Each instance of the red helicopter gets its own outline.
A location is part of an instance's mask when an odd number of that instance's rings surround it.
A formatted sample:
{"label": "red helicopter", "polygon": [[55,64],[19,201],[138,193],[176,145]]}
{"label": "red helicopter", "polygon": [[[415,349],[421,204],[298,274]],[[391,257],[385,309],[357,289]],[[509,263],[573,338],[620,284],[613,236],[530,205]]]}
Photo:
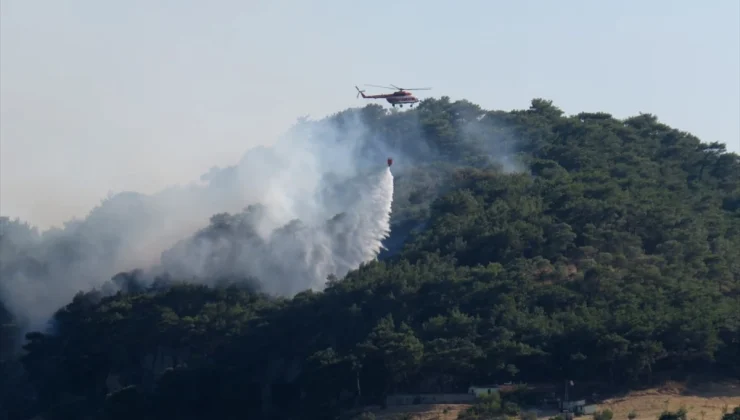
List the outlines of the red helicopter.
{"label": "red helicopter", "polygon": [[402,108],[405,103],[412,107],[414,103],[418,103],[419,99],[414,96],[409,90],[428,90],[432,88],[400,88],[391,84],[391,87],[372,85],[365,85],[369,86],[388,89],[394,89],[398,91],[389,94],[367,95],[364,94],[364,90],[360,90],[357,86],[355,86],[358,92],[358,98],[361,94],[364,99],[386,99],[394,108],[397,104]]}

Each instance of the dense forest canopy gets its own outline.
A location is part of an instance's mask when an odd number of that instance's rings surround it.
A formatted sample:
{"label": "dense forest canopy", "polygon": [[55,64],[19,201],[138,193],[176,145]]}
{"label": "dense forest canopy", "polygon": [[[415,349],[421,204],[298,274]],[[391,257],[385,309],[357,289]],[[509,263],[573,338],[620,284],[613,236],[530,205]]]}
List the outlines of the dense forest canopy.
{"label": "dense forest canopy", "polygon": [[[254,279],[227,276],[207,286],[166,274],[145,282],[137,270],[117,274],[113,289],[84,290],[53,316],[53,330],[29,333],[20,354],[12,344],[22,325],[0,301],[0,393],[0,418],[29,418],[42,413],[45,419],[266,418],[327,418],[331,413],[396,392],[464,392],[470,384],[511,381],[548,382],[569,380],[627,386],[648,383],[661,376],[713,371],[740,378],[740,158],[718,143],[707,143],[644,114],[621,120],[600,112],[567,116],[548,100],[535,99],[528,110],[486,111],[472,103],[445,98],[425,100],[408,112],[387,111],[376,105],[345,111],[318,122],[301,121],[342,131],[352,119],[361,119],[366,129],[361,134],[374,157],[386,152],[396,156],[390,236],[378,261],[366,263],[343,278],[330,276],[326,288],[281,298],[265,295]],[[39,236],[28,226],[5,219],[0,240],[3,264],[41,264],[22,253]],[[238,237],[252,236],[253,208],[237,213],[216,215],[196,236],[214,235],[232,246]],[[28,232],[24,243],[9,242],[9,229]]]}

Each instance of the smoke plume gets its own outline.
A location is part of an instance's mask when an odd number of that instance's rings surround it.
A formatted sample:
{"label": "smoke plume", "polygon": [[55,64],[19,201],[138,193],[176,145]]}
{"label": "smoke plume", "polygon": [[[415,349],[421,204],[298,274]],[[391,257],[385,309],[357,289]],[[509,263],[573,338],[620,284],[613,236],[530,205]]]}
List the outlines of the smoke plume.
{"label": "smoke plume", "polygon": [[[388,167],[357,178],[348,182],[350,189],[358,194],[347,203],[345,211],[317,225],[307,225],[298,218],[265,234],[262,229],[273,224],[270,209],[263,206],[252,206],[238,216],[225,214],[214,216],[209,227],[200,231],[191,239],[183,241],[163,254],[160,270],[178,278],[190,278],[197,282],[209,282],[233,278],[253,278],[266,293],[289,296],[307,289],[321,289],[329,275],[343,277],[347,272],[376,257],[390,231],[390,215],[393,192],[393,177]],[[322,191],[326,202],[336,202],[348,198],[343,193]],[[326,197],[337,193],[334,199]]]}
{"label": "smoke plume", "polygon": [[166,272],[176,279],[208,283],[222,277],[252,278],[265,292],[289,296],[307,288],[321,289],[329,275],[341,277],[362,262],[373,259],[381,249],[381,242],[388,234],[394,180],[384,160],[392,150],[376,135],[370,135],[359,110],[351,110],[322,121],[301,121],[271,147],[260,147],[248,151],[235,166],[224,168],[214,168],[196,183],[172,187],[153,195],[126,192],[107,198],[84,219],[70,221],[63,227],[40,233],[26,224],[5,218],[0,221],[0,301],[26,328],[41,328],[56,310],[69,302],[76,293],[102,287],[117,273],[143,267],[147,278]]}

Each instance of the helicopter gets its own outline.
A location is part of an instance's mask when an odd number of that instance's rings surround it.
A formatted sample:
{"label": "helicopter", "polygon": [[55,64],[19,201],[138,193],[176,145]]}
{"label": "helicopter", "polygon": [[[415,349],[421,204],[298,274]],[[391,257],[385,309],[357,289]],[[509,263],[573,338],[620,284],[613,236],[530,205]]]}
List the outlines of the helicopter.
{"label": "helicopter", "polygon": [[397,91],[389,94],[365,95],[364,90],[361,90],[356,86],[358,93],[357,97],[361,96],[366,99],[385,99],[394,107],[398,104],[401,108],[405,104],[409,104],[409,107],[413,107],[413,104],[418,103],[419,99],[417,98],[409,91],[414,90],[428,90],[432,88],[401,88],[391,84],[391,87],[372,85],[367,85],[368,86],[395,90]]}

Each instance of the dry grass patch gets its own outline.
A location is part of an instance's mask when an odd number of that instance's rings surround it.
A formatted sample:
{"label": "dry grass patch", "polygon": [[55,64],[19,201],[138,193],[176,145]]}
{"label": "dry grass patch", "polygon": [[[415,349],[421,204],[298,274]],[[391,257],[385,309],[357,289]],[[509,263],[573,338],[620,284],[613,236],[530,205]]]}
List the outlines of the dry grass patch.
{"label": "dry grass patch", "polygon": [[689,386],[679,383],[671,382],[659,387],[642,391],[631,392],[622,397],[608,399],[599,404],[599,411],[608,408],[614,413],[613,420],[628,420],[630,411],[636,414],[635,420],[655,420],[664,410],[675,411],[682,407],[686,408],[688,420],[719,420],[723,414],[723,410],[732,411],[735,407],[740,406],[740,382],[711,383],[694,386]]}

